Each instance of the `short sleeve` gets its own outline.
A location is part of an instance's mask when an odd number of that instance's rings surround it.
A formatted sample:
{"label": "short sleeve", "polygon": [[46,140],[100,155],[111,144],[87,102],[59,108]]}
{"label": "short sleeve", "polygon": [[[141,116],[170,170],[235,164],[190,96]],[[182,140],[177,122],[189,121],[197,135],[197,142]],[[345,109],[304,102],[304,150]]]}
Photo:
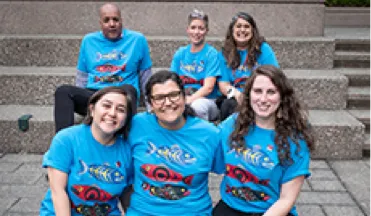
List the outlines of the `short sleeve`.
{"label": "short sleeve", "polygon": [[56,135],[53,139],[51,145],[49,149],[45,154],[43,158],[42,166],[45,168],[47,167],[51,167],[61,171],[68,174],[70,172],[70,168],[73,160],[73,155],[72,144],[68,138],[62,136],[66,134],[64,133],[60,133],[64,131],[62,131]]}
{"label": "short sleeve", "polygon": [[230,78],[232,72],[230,68],[229,68],[225,59],[221,51],[220,53],[219,51],[218,56],[220,71],[221,75],[218,81],[225,82],[230,82],[232,81],[231,76]]}
{"label": "short sleeve", "polygon": [[152,62],[151,60],[149,46],[147,41],[145,37],[143,35],[142,38],[142,51],[143,55],[142,57],[141,64],[139,66],[139,71],[142,71],[152,67]]}
{"label": "short sleeve", "polygon": [[179,73],[180,65],[179,66],[180,62],[180,49],[178,49],[175,53],[172,60],[170,68],[170,71],[174,72],[178,74]]}
{"label": "short sleeve", "polygon": [[220,66],[220,62],[218,58],[218,54],[216,50],[213,48],[210,49],[210,54],[208,55],[207,72],[206,77],[204,78],[213,77],[217,77],[221,76]]}
{"label": "short sleeve", "polygon": [[282,184],[292,180],[293,179],[299,176],[305,176],[307,179],[310,175],[309,164],[310,166],[310,155],[309,150],[305,142],[303,141],[299,141],[301,147],[299,152],[297,153],[293,148],[291,151],[293,162],[292,164],[285,167],[284,167],[282,179]]}
{"label": "short sleeve", "polygon": [[213,172],[217,174],[221,174],[224,173],[225,169],[224,161],[224,157],[223,150],[220,138],[220,131],[218,137],[217,142],[218,140],[218,142],[216,147],[214,156],[213,160],[212,171]]}
{"label": "short sleeve", "polygon": [[79,71],[88,73],[86,65],[85,47],[86,39],[86,38],[84,37],[81,43],[79,53],[77,64],[77,70]]}
{"label": "short sleeve", "polygon": [[271,46],[267,43],[263,43],[261,49],[261,54],[260,59],[258,59],[259,66],[260,65],[272,65],[279,68],[280,67],[278,61],[274,52]]}

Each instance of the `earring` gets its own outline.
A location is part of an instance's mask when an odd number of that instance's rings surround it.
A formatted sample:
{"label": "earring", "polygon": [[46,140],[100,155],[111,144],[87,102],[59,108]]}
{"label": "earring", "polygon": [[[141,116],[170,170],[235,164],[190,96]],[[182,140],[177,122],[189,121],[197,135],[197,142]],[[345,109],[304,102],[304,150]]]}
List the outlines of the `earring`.
{"label": "earring", "polygon": [[281,117],[282,119],[282,108],[279,108],[278,113],[277,111],[276,117],[280,119]]}

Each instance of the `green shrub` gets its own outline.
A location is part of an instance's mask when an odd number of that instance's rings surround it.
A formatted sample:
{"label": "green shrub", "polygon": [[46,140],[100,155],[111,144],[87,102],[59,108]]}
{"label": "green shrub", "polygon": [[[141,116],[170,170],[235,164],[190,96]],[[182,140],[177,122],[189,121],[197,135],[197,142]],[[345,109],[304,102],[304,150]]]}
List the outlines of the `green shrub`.
{"label": "green shrub", "polygon": [[370,0],[326,0],[325,3],[326,6],[347,7],[370,7]]}

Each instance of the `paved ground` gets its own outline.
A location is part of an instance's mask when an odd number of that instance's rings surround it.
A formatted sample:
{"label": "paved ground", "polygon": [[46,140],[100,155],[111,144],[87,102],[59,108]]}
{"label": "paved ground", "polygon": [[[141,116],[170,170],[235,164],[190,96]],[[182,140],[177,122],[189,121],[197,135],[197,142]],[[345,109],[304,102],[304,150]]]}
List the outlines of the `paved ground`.
{"label": "paved ground", "polygon": [[[345,161],[334,161],[314,160],[311,164],[311,169],[312,175],[305,183],[297,203],[298,208],[301,216],[359,216],[370,215],[370,163],[368,158],[363,160]],[[27,216],[34,216],[38,215],[39,205],[47,189],[47,184],[44,175],[45,171],[41,167],[42,156],[29,154],[8,154],[4,155],[0,154],[0,215],[14,216],[18,215]],[[219,199],[218,185],[221,177],[213,175],[210,179],[210,191],[215,202]]]}

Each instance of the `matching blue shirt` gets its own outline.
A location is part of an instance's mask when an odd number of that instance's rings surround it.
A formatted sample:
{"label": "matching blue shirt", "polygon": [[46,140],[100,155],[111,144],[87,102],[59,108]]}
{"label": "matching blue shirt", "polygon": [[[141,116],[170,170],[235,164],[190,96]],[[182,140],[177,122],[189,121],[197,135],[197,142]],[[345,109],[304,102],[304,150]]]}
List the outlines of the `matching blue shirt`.
{"label": "matching blue shirt", "polygon": [[[296,153],[297,147],[290,139],[290,150],[293,161],[292,165],[284,166],[279,163],[277,151],[277,147],[274,141],[275,134],[275,130],[264,129],[257,126],[253,126],[245,137],[246,146],[246,150],[234,150],[229,147],[229,138],[234,129],[237,114],[234,114],[219,125],[224,158],[225,171],[223,180],[220,187],[220,191],[222,199],[226,204],[233,208],[243,212],[256,213],[265,213],[279,198],[281,185],[286,183],[299,176],[309,177],[310,173],[309,169],[310,157],[309,151],[305,141],[299,140],[300,150]],[[289,211],[294,215],[298,215],[295,206]]]}
{"label": "matching blue shirt", "polygon": [[[227,64],[227,62],[220,50],[219,54],[219,58],[221,62],[220,64],[222,75],[218,81],[226,82],[230,82],[232,86],[236,87],[239,91],[243,92],[244,86],[247,78],[250,77],[252,70],[248,68],[247,61],[248,50],[238,50],[240,57],[240,65],[236,70],[232,70]],[[255,65],[253,69],[259,66],[264,65],[271,65],[279,67],[279,65],[274,52],[268,43],[263,42],[260,48],[261,52],[258,57]]]}
{"label": "matching blue shirt", "polygon": [[129,84],[136,88],[139,97],[140,93],[139,82],[139,72],[149,68],[152,66],[148,44],[144,36],[140,33],[127,29],[123,29],[121,39],[117,41],[111,41],[105,38],[101,31],[87,34],[83,39],[81,44],[77,67],[78,70],[82,72],[88,73],[87,88],[94,89],[99,89],[110,86],[120,86],[124,84]]}
{"label": "matching blue shirt", "polygon": [[[50,148],[43,157],[42,167],[51,167],[67,174],[68,178],[66,190],[72,206],[71,215],[87,215],[86,213],[90,213],[89,215],[94,215],[99,213],[102,215],[121,215],[118,206],[118,198],[126,186],[132,183],[132,174],[130,146],[121,136],[117,138],[113,145],[107,146],[101,144],[95,140],[91,132],[91,127],[82,123],[81,125],[73,126],[60,131],[53,139]],[[41,204],[40,215],[45,216],[55,215],[50,189],[48,190],[45,197]]]}
{"label": "matching blue shirt", "polygon": [[134,193],[132,194],[130,206],[126,215],[131,216],[162,215],[160,216],[181,215],[188,216],[207,215],[211,215],[212,207],[212,201],[208,191],[208,172],[222,173],[223,167],[216,164],[216,158],[222,157],[221,150],[219,146],[219,130],[213,124],[196,117],[187,117],[185,125],[181,128],[177,130],[169,130],[162,127],[158,124],[157,116],[148,112],[137,114],[132,121],[132,128],[129,137],[133,154],[133,160],[135,172],[134,179]]}
{"label": "matching blue shirt", "polygon": [[[184,88],[194,88],[196,92],[199,89],[203,86],[204,79],[211,77],[218,78],[221,74],[218,57],[218,51],[213,47],[206,42],[201,51],[194,53],[191,52],[191,45],[184,46],[179,48],[174,55],[171,65],[170,70],[177,73],[182,79],[184,84]],[[215,82],[214,90],[206,97],[214,100],[218,95],[218,87]]]}

